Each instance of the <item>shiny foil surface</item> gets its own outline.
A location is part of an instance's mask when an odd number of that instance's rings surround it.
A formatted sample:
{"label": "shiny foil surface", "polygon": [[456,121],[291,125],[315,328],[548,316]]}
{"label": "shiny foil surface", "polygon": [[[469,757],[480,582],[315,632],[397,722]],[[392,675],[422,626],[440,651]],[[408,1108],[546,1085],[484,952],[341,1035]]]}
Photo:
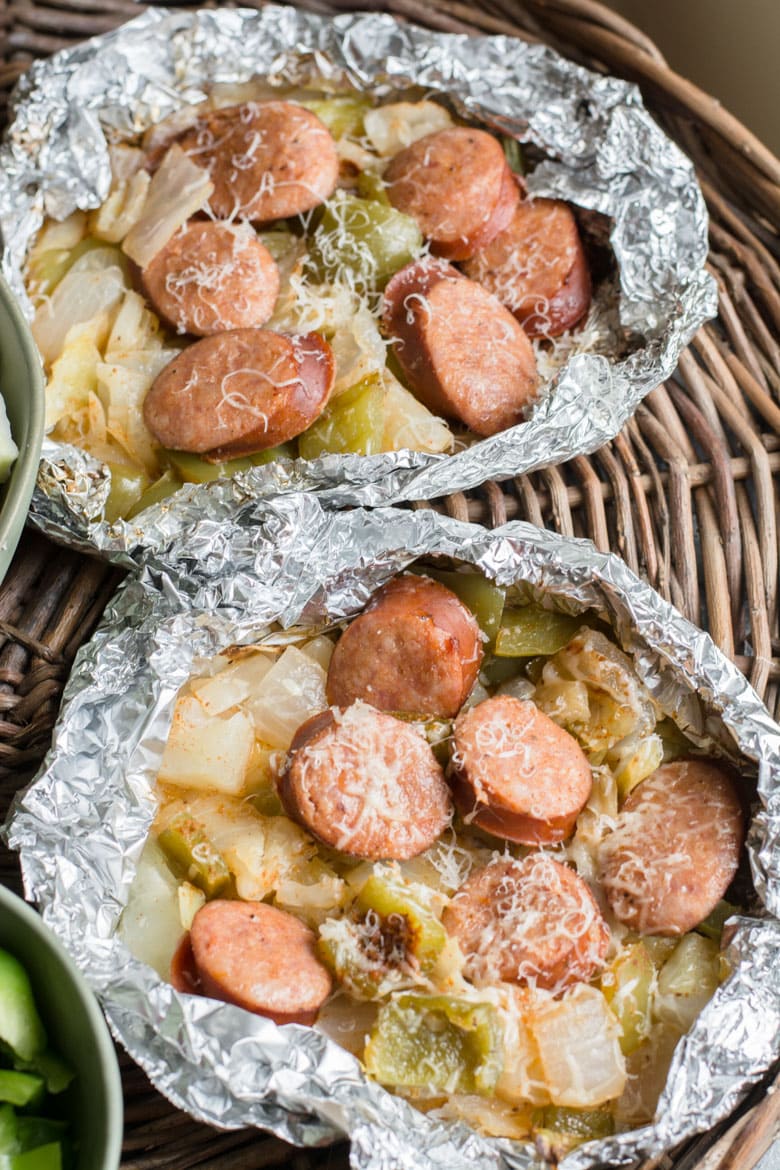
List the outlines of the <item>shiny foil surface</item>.
{"label": "shiny foil surface", "polygon": [[[203,101],[211,84],[241,82],[262,74],[281,86],[305,83],[352,86],[385,97],[412,87],[445,95],[457,112],[531,144],[545,158],[527,179],[531,194],[559,197],[608,217],[621,285],[616,307],[596,308],[596,326],[575,337],[572,354],[537,402],[526,422],[450,456],[403,452],[371,456],[333,456],[257,468],[234,482],[202,490],[238,499],[317,488],[331,503],[377,505],[431,498],[528,471],[594,450],[619,432],[645,394],[673,372],[681,351],[699,327],[716,313],[716,284],[705,271],[708,215],[691,164],[648,115],[635,86],[585,70],[547,48],[506,37],[454,36],[403,24],[388,15],[355,13],[329,18],[271,5],[261,10],[176,11],[151,9],[121,29],[33,64],[15,95],[14,119],[0,157],[0,227],[4,244],[2,270],[29,312],[21,274],[25,256],[46,214],[61,219],[77,208],[97,207],[106,197],[111,179],[106,135],[130,138],[184,105]],[[125,560],[159,541],[172,505],[148,509],[136,524],[109,526],[99,520],[108,489],[107,475],[93,459],[64,445],[48,443],[33,504],[33,520],[54,537]],[[193,515],[185,497],[176,497],[184,522]]]}
{"label": "shiny foil surface", "polygon": [[385,510],[328,513],[314,497],[292,494],[271,503],[249,501],[230,519],[205,517],[120,588],[93,640],[81,650],[67,688],[54,744],[34,785],[17,799],[7,829],[10,845],[20,850],[26,887],[99,994],[114,1033],[167,1097],[199,1119],[224,1127],[260,1126],[296,1143],[315,1144],[349,1133],[355,1170],[500,1170],[539,1167],[538,1156],[529,1145],[480,1137],[465,1126],[437,1123],[366,1079],[357,1061],[315,1029],[275,1024],[231,1006],[178,993],[128,952],[115,931],[153,814],[153,790],[178,688],[221,648],[263,640],[273,621],[287,628],[318,629],[360,610],[376,588],[421,555],[438,554],[475,566],[502,585],[525,582],[532,597],[549,599],[572,613],[594,606],[609,623],[656,700],[694,742],[725,752],[756,785],[748,847],[759,907],[755,916],[731,920],[729,951],[733,971],[678,1048],[654,1125],[582,1147],[564,1160],[565,1170],[632,1165],[640,1156],[655,1155],[724,1117],[776,1058],[780,1039],[780,899],[780,731],[740,672],[712,643],[615,557],[597,552],[593,545],[514,522],[492,532],[426,511]]}

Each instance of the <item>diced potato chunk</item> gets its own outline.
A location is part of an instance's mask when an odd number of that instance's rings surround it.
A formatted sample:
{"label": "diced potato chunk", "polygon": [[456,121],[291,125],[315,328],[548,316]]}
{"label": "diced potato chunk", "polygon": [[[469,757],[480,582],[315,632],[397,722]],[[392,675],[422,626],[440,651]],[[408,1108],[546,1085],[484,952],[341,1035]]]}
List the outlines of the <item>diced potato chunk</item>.
{"label": "diced potato chunk", "polygon": [[182,696],[176,703],[171,729],[159,773],[160,782],[193,789],[212,790],[227,794],[237,795],[243,792],[246,773],[255,738],[251,720],[240,711],[229,718],[209,717],[198,699],[193,696]]}
{"label": "diced potato chunk", "polygon": [[183,929],[187,931],[191,928],[192,922],[199,909],[205,904],[206,896],[204,892],[192,884],[185,881],[178,886],[177,896],[180,920]]}
{"label": "diced potato chunk", "polygon": [[626,1083],[625,1061],[619,1043],[621,1030],[603,995],[597,989],[584,984],[577,984],[559,1000],[552,999],[538,1003],[531,1019],[531,1027],[537,1044],[545,1081],[553,1104],[584,1108],[599,1105],[620,1095]]}
{"label": "diced potato chunk", "polygon": [[154,968],[162,978],[168,979],[171,960],[182,933],[177,892],[178,883],[168,866],[162,851],[154,838],[150,837],[145,845],[139,861],[119,927],[119,934],[134,956]]}
{"label": "diced potato chunk", "polygon": [[301,647],[302,652],[319,664],[323,669],[327,671],[334,649],[334,642],[326,635],[319,635],[303,645]]}

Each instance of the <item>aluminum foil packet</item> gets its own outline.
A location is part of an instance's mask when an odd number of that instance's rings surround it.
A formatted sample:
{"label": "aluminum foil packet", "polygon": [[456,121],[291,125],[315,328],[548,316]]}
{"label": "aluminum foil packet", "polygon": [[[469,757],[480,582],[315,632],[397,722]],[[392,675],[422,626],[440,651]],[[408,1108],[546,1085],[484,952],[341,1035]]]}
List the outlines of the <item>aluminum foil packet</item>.
{"label": "aluminum foil packet", "polygon": [[[77,208],[97,207],[109,192],[110,170],[107,138],[131,138],[180,107],[202,101],[213,84],[239,83],[261,74],[279,85],[351,86],[383,98],[413,87],[444,96],[457,113],[526,142],[545,157],[526,180],[531,194],[562,198],[609,218],[620,285],[589,327],[573,336],[572,351],[525,422],[450,456],[402,452],[372,456],[333,456],[269,465],[207,490],[239,499],[314,488],[334,504],[371,506],[436,497],[528,471],[594,450],[618,433],[644,395],[672,373],[682,350],[702,323],[716,314],[716,286],[705,270],[708,215],[690,162],[650,118],[634,85],[587,71],[545,47],[506,37],[454,36],[403,24],[387,14],[344,14],[333,19],[272,5],[261,10],[175,11],[151,9],[121,29],[34,64],[21,81],[15,100],[15,117],[0,156],[0,222],[3,272],[30,313],[21,273],[26,253],[46,215],[61,219]],[[69,446],[47,443],[32,509],[33,521],[56,538],[122,558],[159,540],[160,508],[147,510],[136,524],[110,526],[100,521],[109,486],[107,468]],[[193,517],[185,497],[177,497],[176,508]]]}
{"label": "aluminum foil packet", "polygon": [[[361,610],[375,589],[420,556],[437,555],[475,566],[503,586],[522,582],[532,597],[545,598],[574,613],[593,607],[607,620],[657,702],[699,744],[720,749],[757,782],[748,846],[755,888],[765,911],[729,922],[731,974],[678,1047],[654,1124],[582,1147],[563,1161],[566,1170],[632,1165],[641,1156],[653,1156],[724,1118],[775,1059],[780,1038],[780,883],[780,731],[740,672],[712,643],[615,557],[598,553],[592,545],[514,522],[492,532],[427,511],[382,510],[328,513],[312,495],[290,495],[272,503],[248,502],[229,523],[206,520],[186,535],[186,558],[171,551],[124,582],[96,635],[77,658],[49,755],[36,782],[16,802],[7,829],[10,845],[20,851],[27,892],[74,957],[99,995],[114,1033],[164,1094],[196,1118],[223,1127],[260,1126],[298,1144],[316,1144],[349,1133],[355,1170],[458,1170],[532,1170],[541,1164],[531,1146],[480,1136],[465,1126],[436,1122],[365,1078],[357,1061],[315,1029],[276,1024],[228,1005],[178,993],[128,951],[115,932],[153,815],[152,792],[179,687],[226,645],[257,643],[275,622],[288,632],[317,630]],[[176,557],[189,571],[175,582],[164,565]]]}

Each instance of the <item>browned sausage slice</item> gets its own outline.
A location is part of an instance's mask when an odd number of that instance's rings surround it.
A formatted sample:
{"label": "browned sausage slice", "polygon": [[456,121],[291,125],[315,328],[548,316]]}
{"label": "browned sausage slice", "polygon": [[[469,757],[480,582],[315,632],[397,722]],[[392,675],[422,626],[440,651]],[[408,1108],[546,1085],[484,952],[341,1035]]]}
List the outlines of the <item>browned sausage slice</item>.
{"label": "browned sausage slice", "polygon": [[521,860],[499,857],[472,875],[453,897],[442,918],[446,930],[456,938],[466,958],[465,973],[478,987],[503,981],[529,984],[558,993],[575,982],[589,980],[603,963],[609,942],[609,931],[590,890],[575,871],[543,853],[534,853]]}
{"label": "browned sausage slice", "polygon": [[475,683],[482,659],[481,633],[473,615],[453,592],[429,578],[410,575],[396,578],[376,592],[366,610],[350,624],[338,642],[330,661],[326,690],[329,703],[346,707],[358,698],[384,711],[433,715],[447,719],[457,713]]}
{"label": "browned sausage slice", "polygon": [[492,834],[528,845],[552,844],[566,839],[573,832],[577,816],[591,795],[592,775],[589,763],[577,741],[530,702],[502,694],[486,700],[459,716],[455,724],[452,763],[453,789],[456,803],[465,817]]}
{"label": "browned sausage slice", "polygon": [[383,325],[409,384],[418,398],[434,413],[457,418],[478,435],[489,436],[519,423],[536,394],[538,380],[535,357],[527,335],[512,315],[491,293],[443,262],[426,259],[403,268],[390,280],[384,294]]}
{"label": "browned sausage slice", "polygon": [[140,281],[144,292],[163,321],[179,332],[205,336],[231,329],[260,326],[271,317],[279,289],[279,273],[271,254],[247,224],[233,225],[219,222],[193,221],[183,227],[140,273]]}
{"label": "browned sausage slice", "polygon": [[271,448],[303,432],[325,407],[334,379],[334,359],[329,345],[316,333],[288,337],[265,329],[242,329],[220,333],[198,341],[181,352],[159,374],[145,399],[143,409],[146,426],[165,448],[203,454],[217,461]]}
{"label": "browned sausage slice", "polygon": [[320,1008],[331,992],[332,982],[329,973],[316,956],[314,933],[292,915],[264,903],[216,900],[205,904],[193,918],[190,941],[202,993],[272,1019],[279,1024],[290,1023],[313,1024]]}
{"label": "browned sausage slice", "polygon": [[558,200],[539,198],[517,200],[510,223],[488,245],[475,253],[464,265],[464,271],[497,297],[517,318],[531,337],[554,337],[571,328],[584,317],[590,307],[591,285],[589,269],[575,219],[567,204]]}
{"label": "browned sausage slice", "polygon": [[477,249],[485,246],[510,220],[517,196],[517,186],[502,149],[497,140],[484,131],[463,127],[456,127],[424,136],[394,156],[385,173],[388,197],[392,205],[416,220],[423,234],[430,242],[433,254],[453,260],[466,259]]}
{"label": "browned sausage slice", "polygon": [[430,846],[450,822],[452,811],[450,796],[442,771],[428,744],[412,726],[358,701],[343,711],[333,709],[307,720],[295,735],[279,790],[287,813],[323,842],[347,854],[373,860],[412,858]]}
{"label": "browned sausage slice", "polygon": [[333,138],[322,122],[304,107],[285,101],[266,101],[228,107],[206,114],[180,136],[179,143],[198,165],[207,168],[214,185],[209,207],[219,219],[246,218],[261,224],[296,215],[320,205],[333,191],[338,180],[339,162]]}
{"label": "browned sausage slice", "polygon": [[743,812],[732,779],[722,765],[694,759],[664,764],[630,793],[619,814],[616,828],[603,842],[601,852],[602,876],[605,893],[616,918],[630,928],[643,933],[676,936],[689,931],[704,919],[723,896],[737,869],[745,832]]}

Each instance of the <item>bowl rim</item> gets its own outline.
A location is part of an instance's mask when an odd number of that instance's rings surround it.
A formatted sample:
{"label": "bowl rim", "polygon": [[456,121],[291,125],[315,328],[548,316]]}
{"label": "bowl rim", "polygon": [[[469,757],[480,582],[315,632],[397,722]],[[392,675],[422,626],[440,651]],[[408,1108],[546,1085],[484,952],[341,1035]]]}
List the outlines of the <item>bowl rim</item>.
{"label": "bowl rim", "polygon": [[31,905],[0,883],[0,911],[14,915],[35,938],[55,956],[71,983],[73,992],[95,1042],[103,1082],[106,1088],[105,1101],[106,1113],[105,1122],[106,1138],[102,1161],[103,1170],[113,1170],[120,1166],[124,1125],[122,1084],[118,1061],[109,1030],[95,995],[73,960],[55,934]]}
{"label": "bowl rim", "polygon": [[43,365],[28,322],[17,299],[4,277],[0,273],[0,300],[9,317],[19,345],[26,371],[29,390],[29,407],[22,433],[12,435],[19,449],[19,454],[11,470],[1,511],[0,526],[7,530],[8,538],[5,543],[10,563],[21,533],[35,486],[45,426],[45,386]]}

